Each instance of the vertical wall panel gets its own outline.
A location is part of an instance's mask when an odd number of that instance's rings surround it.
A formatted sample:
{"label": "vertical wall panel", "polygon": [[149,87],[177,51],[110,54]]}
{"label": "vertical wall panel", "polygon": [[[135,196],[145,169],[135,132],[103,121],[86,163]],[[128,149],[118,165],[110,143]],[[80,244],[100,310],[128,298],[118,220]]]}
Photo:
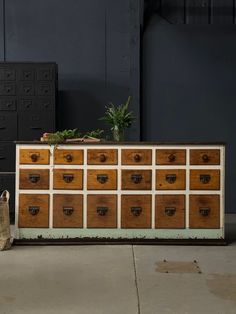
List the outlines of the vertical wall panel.
{"label": "vertical wall panel", "polygon": [[133,110],[136,116],[136,121],[132,128],[128,131],[128,135],[127,139],[139,140],[140,136],[139,113],[139,105],[140,101],[139,96],[140,58],[139,59],[140,49],[140,1],[134,0],[127,0],[113,1],[107,0],[106,19],[106,67],[107,93],[109,101],[119,104],[124,102],[130,94],[132,98],[130,108]]}
{"label": "vertical wall panel", "polygon": [[186,23],[189,24],[208,24],[210,19],[210,0],[186,0]]}
{"label": "vertical wall panel", "polygon": [[4,0],[0,0],[0,61],[3,61],[4,59]]}
{"label": "vertical wall panel", "polygon": [[212,11],[211,16],[212,14],[211,21],[212,19],[212,24],[233,24],[234,16],[234,0],[212,0]]}
{"label": "vertical wall panel", "polygon": [[162,16],[168,21],[172,24],[183,24],[185,20],[185,1],[183,0],[174,0],[176,1],[170,0],[163,0],[162,3],[162,9],[161,7]]}

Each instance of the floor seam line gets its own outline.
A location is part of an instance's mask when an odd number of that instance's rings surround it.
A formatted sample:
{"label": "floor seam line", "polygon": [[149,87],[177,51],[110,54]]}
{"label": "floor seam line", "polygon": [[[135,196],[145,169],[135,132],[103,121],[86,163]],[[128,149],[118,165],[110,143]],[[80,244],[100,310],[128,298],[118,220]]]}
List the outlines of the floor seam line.
{"label": "floor seam line", "polygon": [[138,306],[138,314],[140,314],[141,313],[140,308],[140,301],[139,290],[138,285],[137,272],[135,258],[134,247],[132,244],[132,248],[133,264],[134,268],[135,284],[136,291]]}

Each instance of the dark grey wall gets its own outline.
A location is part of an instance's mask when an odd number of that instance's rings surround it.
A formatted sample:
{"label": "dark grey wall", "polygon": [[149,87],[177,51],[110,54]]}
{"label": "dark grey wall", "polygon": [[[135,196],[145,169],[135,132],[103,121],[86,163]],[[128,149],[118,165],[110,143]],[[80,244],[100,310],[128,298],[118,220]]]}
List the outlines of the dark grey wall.
{"label": "dark grey wall", "polygon": [[[132,98],[131,108],[137,116],[135,125],[129,133],[128,138],[133,139],[139,139],[139,66],[140,38],[139,30],[140,16],[139,1],[133,0],[39,0],[0,0],[0,23],[5,26],[0,28],[0,60],[13,61],[56,61],[59,66],[59,86],[58,129],[78,127],[81,131],[85,131],[104,126],[98,119],[104,112],[104,105],[111,101],[117,103],[125,101],[129,94]],[[5,46],[3,42],[3,36],[5,40]]]}
{"label": "dark grey wall", "polygon": [[217,27],[213,26],[200,26],[168,25],[163,23],[159,18],[155,17],[145,32],[143,40],[143,75],[142,79],[143,85],[143,140],[174,141],[227,141],[226,170],[226,182],[227,204],[226,208],[228,212],[236,211],[236,195],[235,191],[236,181],[236,142],[235,138],[236,130],[236,95],[235,91],[236,55],[236,26]]}

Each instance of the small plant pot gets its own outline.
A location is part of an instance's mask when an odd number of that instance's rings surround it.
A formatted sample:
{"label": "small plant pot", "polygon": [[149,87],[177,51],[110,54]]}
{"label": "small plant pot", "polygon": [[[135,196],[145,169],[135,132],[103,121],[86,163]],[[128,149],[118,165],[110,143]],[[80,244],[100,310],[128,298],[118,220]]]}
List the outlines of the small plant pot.
{"label": "small plant pot", "polygon": [[124,129],[120,129],[122,130],[118,129],[120,128],[114,127],[113,133],[113,137],[114,141],[121,142],[119,141],[124,141]]}

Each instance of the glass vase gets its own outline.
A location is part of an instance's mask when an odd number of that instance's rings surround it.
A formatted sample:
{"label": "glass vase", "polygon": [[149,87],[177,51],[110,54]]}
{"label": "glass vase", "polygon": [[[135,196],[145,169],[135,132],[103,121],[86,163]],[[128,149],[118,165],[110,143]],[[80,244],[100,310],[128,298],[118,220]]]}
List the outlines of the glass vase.
{"label": "glass vase", "polygon": [[118,141],[119,142],[124,141],[124,129],[121,129],[117,126],[115,126],[113,130],[113,137],[114,141]]}

